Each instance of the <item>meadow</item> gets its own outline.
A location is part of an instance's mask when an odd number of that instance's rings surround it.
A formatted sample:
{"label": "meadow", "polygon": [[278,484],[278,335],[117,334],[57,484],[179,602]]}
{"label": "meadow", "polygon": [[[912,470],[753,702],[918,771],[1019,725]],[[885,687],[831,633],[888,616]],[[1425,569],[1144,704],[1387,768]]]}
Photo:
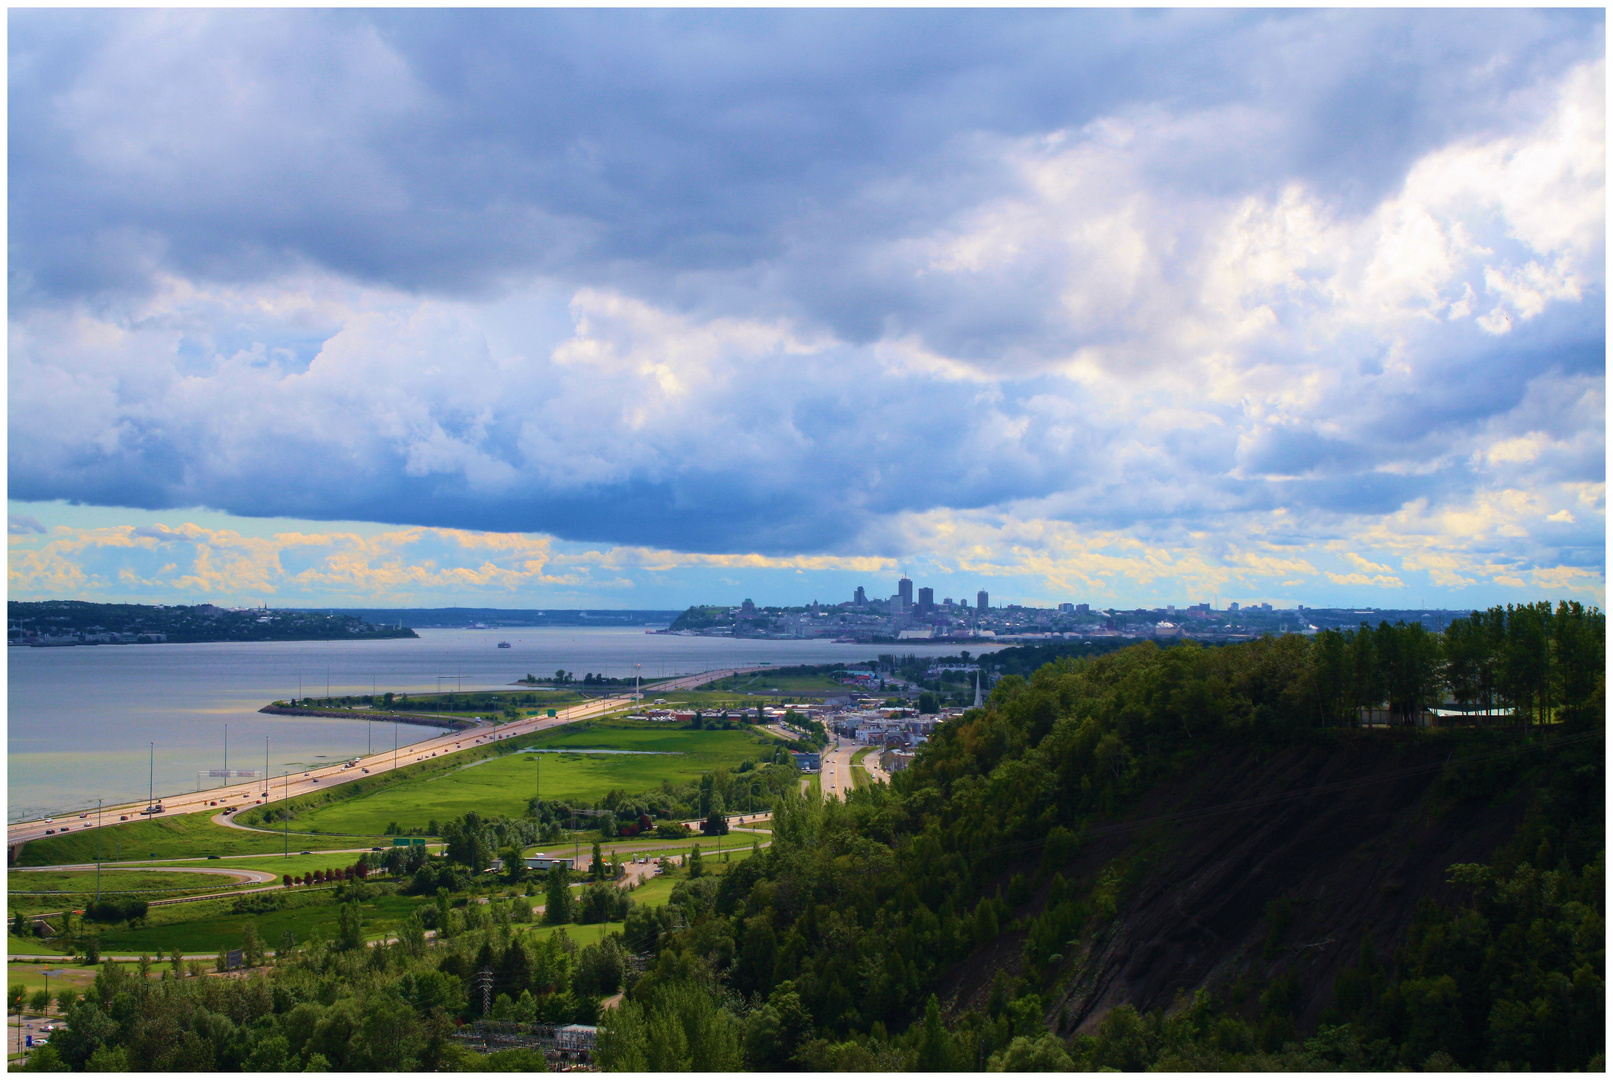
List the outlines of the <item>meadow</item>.
{"label": "meadow", "polygon": [[[204,811],[170,818],[110,825],[104,828],[28,841],[17,860],[17,866],[38,866],[96,862],[98,849],[103,862],[198,857],[209,855],[282,854],[284,837],[215,825],[211,820],[212,812]],[[290,842],[293,850],[355,846],[351,839],[291,835]]]}
{"label": "meadow", "polygon": [[[200,891],[215,888],[226,888],[242,883],[216,874],[204,874],[179,870],[139,870],[103,868],[99,878],[102,893],[178,891],[189,889]],[[8,891],[13,894],[22,892],[77,893],[94,893],[97,885],[95,870],[87,871],[14,871],[8,875]]]}
{"label": "meadow", "polygon": [[[96,897],[96,875],[94,871],[52,872],[12,872],[7,878],[9,911],[31,914],[81,908]],[[102,868],[99,894],[104,898],[116,895],[130,895],[149,900],[246,887],[244,882],[212,874],[187,873],[179,870],[167,871],[119,870]]]}
{"label": "meadow", "polygon": [[473,811],[485,816],[521,817],[529,813],[529,800],[538,793],[544,801],[591,805],[616,788],[631,794],[660,788],[661,784],[697,781],[702,774],[770,753],[772,740],[746,730],[700,731],[618,723],[567,726],[521,740],[521,744],[568,750],[633,750],[641,753],[507,753],[471,762],[422,778],[407,779],[300,813],[293,823],[299,830],[379,836],[393,823],[404,829],[426,829],[431,821],[445,821]]}
{"label": "meadow", "polygon": [[744,693],[775,694],[828,691],[847,691],[848,686],[830,675],[832,667],[819,671],[796,668],[754,672],[732,676],[707,685],[701,689]]}
{"label": "meadow", "polygon": [[[8,986],[23,985],[30,993],[46,988],[53,996],[61,991],[72,989],[82,992],[91,984],[100,969],[99,965],[90,966],[78,965],[65,966],[55,961],[46,963],[30,962],[8,964]],[[136,969],[137,965],[124,965],[128,969]],[[46,971],[53,973],[47,978]]]}
{"label": "meadow", "polygon": [[[299,945],[317,937],[333,940],[337,934],[338,904],[326,901],[328,894],[302,906],[251,914],[231,914],[229,901],[206,902],[154,909],[144,925],[131,927],[127,924],[112,925],[99,931],[99,944],[103,953],[134,954],[166,954],[176,947],[186,954],[211,954],[220,949],[241,948],[246,922],[254,923],[261,941],[272,950],[288,930]],[[430,898],[383,894],[360,903],[363,932],[371,940],[394,931],[416,908],[432,902]]]}
{"label": "meadow", "polygon": [[[212,868],[254,870],[272,873],[300,875],[311,871],[352,866],[361,853],[356,851],[331,851],[302,855],[294,846],[289,856],[282,856],[279,851],[270,856],[227,858],[217,861],[206,861],[205,866]],[[164,862],[152,864],[175,868],[194,867],[195,863]],[[428,850],[435,851],[440,850],[440,845],[434,845]],[[379,859],[381,855],[372,853],[372,859]]]}

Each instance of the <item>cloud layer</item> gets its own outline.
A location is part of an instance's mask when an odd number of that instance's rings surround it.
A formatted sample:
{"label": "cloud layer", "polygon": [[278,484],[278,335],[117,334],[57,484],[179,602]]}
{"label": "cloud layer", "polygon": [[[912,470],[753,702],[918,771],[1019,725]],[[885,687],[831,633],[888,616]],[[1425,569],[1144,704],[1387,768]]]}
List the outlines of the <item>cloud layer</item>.
{"label": "cloud layer", "polygon": [[977,565],[1048,582],[1212,590],[1270,558],[1276,581],[1403,589],[1411,572],[1445,590],[1556,586],[1599,599],[1605,560],[1605,77],[1596,12],[242,12],[18,12],[11,17],[10,493],[15,499],[393,525],[630,551]]}

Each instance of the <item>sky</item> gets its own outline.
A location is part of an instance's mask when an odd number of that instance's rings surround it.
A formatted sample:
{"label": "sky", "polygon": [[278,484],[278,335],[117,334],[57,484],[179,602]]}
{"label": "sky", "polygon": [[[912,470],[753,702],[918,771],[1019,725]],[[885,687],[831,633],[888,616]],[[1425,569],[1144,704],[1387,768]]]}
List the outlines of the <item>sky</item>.
{"label": "sky", "polygon": [[1605,32],[1601,10],[1091,11],[910,10],[10,10],[9,33],[8,583],[11,598],[245,605],[680,608],[696,602],[793,604],[892,594],[903,573],[945,595],[1005,602],[1466,608],[1545,599],[1605,604]]}

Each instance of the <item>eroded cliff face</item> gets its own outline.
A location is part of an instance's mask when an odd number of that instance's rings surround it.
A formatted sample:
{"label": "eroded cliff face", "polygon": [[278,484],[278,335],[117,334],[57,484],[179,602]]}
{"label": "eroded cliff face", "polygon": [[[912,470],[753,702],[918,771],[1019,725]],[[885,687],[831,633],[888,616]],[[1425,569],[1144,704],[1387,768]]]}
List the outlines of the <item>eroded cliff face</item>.
{"label": "eroded cliff face", "polygon": [[[1269,751],[1217,750],[1200,757],[1177,779],[1159,784],[1113,826],[1097,827],[1079,855],[1060,871],[1088,905],[1107,877],[1116,900],[1112,917],[1098,905],[1060,959],[1049,965],[1053,989],[1045,993],[1049,1027],[1062,1035],[1089,1031],[1112,1008],[1126,1002],[1141,1010],[1170,1009],[1180,996],[1205,987],[1236,1007],[1245,1003],[1252,1009],[1270,980],[1293,977],[1296,985],[1295,1021],[1309,1031],[1332,1001],[1333,980],[1341,968],[1354,964],[1368,932],[1385,963],[1404,941],[1420,899],[1460,900],[1444,878],[1451,863],[1484,862],[1514,832],[1527,802],[1526,793],[1484,779],[1463,789],[1445,779],[1451,747],[1418,741],[1366,738],[1346,748],[1314,746]],[[958,966],[941,987],[950,1009],[984,1006],[997,970],[1023,972],[1024,931],[1006,932]],[[1015,918],[1033,918],[1045,909],[1050,884],[1044,882],[1013,910]],[[1034,860],[1003,874],[1037,872]]]}

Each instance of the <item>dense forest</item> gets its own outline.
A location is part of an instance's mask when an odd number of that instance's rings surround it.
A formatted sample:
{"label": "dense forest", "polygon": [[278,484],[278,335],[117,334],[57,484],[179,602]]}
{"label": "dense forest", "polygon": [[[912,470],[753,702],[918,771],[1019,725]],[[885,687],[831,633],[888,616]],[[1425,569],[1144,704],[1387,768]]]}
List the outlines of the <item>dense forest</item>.
{"label": "dense forest", "polygon": [[[623,930],[587,947],[522,932],[530,904],[466,901],[488,856],[527,839],[508,823],[455,822],[449,858],[414,859],[395,888],[426,901],[389,945],[366,945],[354,922],[332,941],[290,944],[267,970],[238,979],[140,979],[109,966],[31,1069],[542,1069],[532,1050],[475,1055],[453,1037],[458,1025],[484,1016],[471,982],[486,970],[494,1020],[598,1023],[597,1063],[613,1070],[1388,1070],[1601,1070],[1605,1051],[1604,615],[1595,609],[1541,604],[1476,613],[1437,635],[1408,624],[1267,639],[1220,647],[1142,645],[1001,678],[987,705],[941,725],[907,771],[836,801],[776,790],[772,843],[679,881],[665,906],[641,907],[606,884],[617,872],[594,857],[595,882],[576,897],[560,876],[524,886],[549,897],[557,920],[625,919]],[[1222,905],[1177,873],[1183,859],[1242,845],[1253,860]],[[1334,904],[1299,886],[1321,873],[1368,882],[1366,898]],[[1137,913],[1165,908],[1169,932],[1147,938]],[[1454,854],[1412,878],[1426,851]],[[1324,829],[1335,850],[1315,851],[1308,829]],[[1400,813],[1386,834],[1378,806]]]}
{"label": "dense forest", "polygon": [[[655,941],[656,962],[602,1024],[601,1063],[616,1069],[1138,1069],[1599,1068],[1602,1062],[1604,617],[1595,609],[1541,604],[1473,614],[1437,636],[1414,624],[1268,639],[1220,648],[1138,646],[1092,660],[1068,659],[999,683],[988,706],[942,727],[909,770],[840,804],[787,800],[775,814],[774,845],[724,876],[708,900],[687,911],[688,928]],[[1415,743],[1443,740],[1435,810],[1454,817],[1511,796],[1522,802],[1512,837],[1484,861],[1447,867],[1455,903],[1405,897],[1414,914],[1403,942],[1378,941],[1368,932],[1330,988],[1331,1003],[1312,1031],[1296,1026],[1297,976],[1280,974],[1255,988],[1182,985],[1175,1006],[1145,1012],[1124,1004],[1070,1032],[1049,1005],[1074,980],[1085,943],[1122,918],[1146,848],[1123,850],[1089,880],[1063,876],[1099,832],[1153,787],[1181,780],[1210,752],[1233,745],[1265,753],[1291,743],[1317,743],[1336,757],[1387,737]],[[958,971],[1001,956],[1003,939],[1018,943],[1017,954],[995,971],[983,1008],[941,998]],[[1462,727],[1422,730],[1412,726],[1421,710],[1445,700],[1475,708]],[[1357,732],[1362,707],[1384,711],[1397,726],[1386,732]],[[1278,941],[1287,908],[1277,900],[1263,916]]]}

